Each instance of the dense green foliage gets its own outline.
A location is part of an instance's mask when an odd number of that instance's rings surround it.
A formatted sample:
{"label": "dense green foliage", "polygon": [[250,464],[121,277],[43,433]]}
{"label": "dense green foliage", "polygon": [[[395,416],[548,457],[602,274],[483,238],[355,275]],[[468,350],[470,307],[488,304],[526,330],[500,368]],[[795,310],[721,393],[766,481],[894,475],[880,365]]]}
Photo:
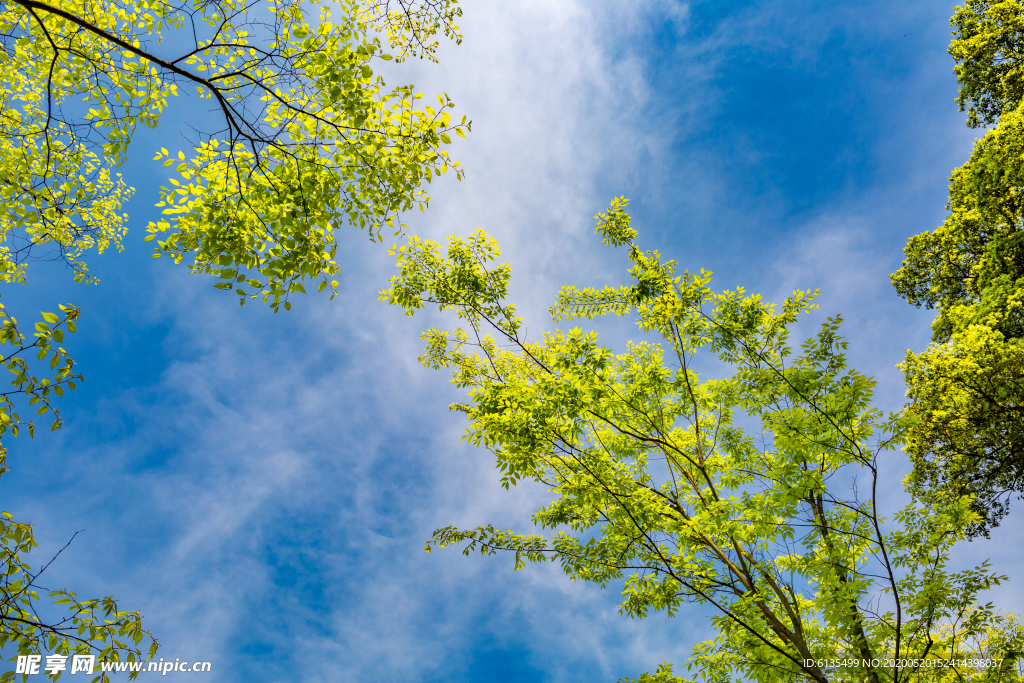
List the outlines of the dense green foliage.
{"label": "dense green foliage", "polygon": [[[643,339],[616,351],[601,345],[596,332],[552,330],[539,341],[528,341],[514,306],[507,302],[511,269],[496,263],[498,245],[481,232],[442,245],[417,239],[396,250],[400,272],[381,296],[411,314],[431,303],[456,312],[469,327],[425,332],[424,366],[451,369],[454,384],[468,392],[469,402],[450,406],[468,417],[467,441],[494,454],[506,488],[528,480],[550,488],[551,502],[534,513],[533,522],[548,533],[516,533],[484,525],[464,531],[450,526],[435,532],[426,549],[462,544],[465,553],[513,552],[517,570],[531,562],[556,561],[570,579],[623,587],[622,613],[639,619],[661,609],[672,616],[693,602],[715,608],[715,638],[697,645],[688,664],[705,681],[1015,681],[1024,632],[1017,621],[978,601],[981,592],[1002,580],[984,565],[959,572],[948,567],[950,549],[977,519],[968,496],[934,505],[915,503],[888,515],[877,509],[876,486],[915,419],[902,413],[884,414],[872,405],[873,380],[846,366],[839,318],[825,320],[818,333],[792,349],[788,331],[812,306],[813,293],[798,292],[777,307],[741,290],[715,293],[708,272],[677,274],[675,263],[637,247],[623,199],[615,201],[596,226],[605,243],[627,249],[632,284],[601,289],[563,288],[551,313],[555,321],[635,313]],[[702,380],[694,368],[714,358],[733,373]],[[640,681],[682,681],[667,663]]]}
{"label": "dense green foliage", "polygon": [[195,113],[185,117],[194,131],[189,149],[172,152],[161,148],[155,159],[177,170],[162,192],[163,219],[150,224],[150,239],[158,239],[158,252],[222,280],[218,287],[235,292],[242,298],[260,296],[276,308],[309,279],[333,290],[338,270],[334,230],[345,224],[365,229],[376,239],[382,229],[401,230],[400,213],[429,202],[422,186],[456,166],[443,147],[470,125],[452,120],[450,99],[439,95],[436,106],[422,104],[412,85],[388,89],[373,67],[396,56],[434,56],[438,30],[460,41],[454,21],[462,12],[454,0],[397,0],[393,2],[244,0],[119,1],[75,0],[53,4],[39,0],[0,1],[0,66],[7,75],[0,89],[0,282],[24,281],[29,259],[56,255],[72,267],[78,280],[89,280],[82,252],[121,246],[127,218],[122,209],[133,190],[118,173],[139,125],[154,127],[174,100],[190,101]]}
{"label": "dense green foliage", "polygon": [[994,124],[976,143],[968,163],[954,171],[950,179],[948,217],[939,228],[910,238],[903,267],[891,277],[900,295],[915,305],[937,309],[932,345],[919,354],[908,352],[903,368],[908,385],[909,412],[919,418],[908,434],[907,449],[915,464],[909,483],[914,494],[931,501],[968,494],[975,496],[974,507],[980,518],[970,533],[986,534],[1006,514],[1012,493],[1024,491],[1024,221],[1024,60],[1024,3],[1015,0],[996,2],[973,0],[958,8],[952,20],[955,35],[949,51],[957,61],[956,74],[961,85],[958,102],[968,113],[971,127]]}

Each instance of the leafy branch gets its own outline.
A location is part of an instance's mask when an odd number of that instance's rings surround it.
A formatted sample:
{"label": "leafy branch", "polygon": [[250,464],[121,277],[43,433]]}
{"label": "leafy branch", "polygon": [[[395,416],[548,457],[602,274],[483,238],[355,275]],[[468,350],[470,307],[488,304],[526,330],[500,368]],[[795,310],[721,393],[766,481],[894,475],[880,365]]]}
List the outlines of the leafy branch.
{"label": "leafy branch", "polygon": [[[0,648],[9,647],[13,656],[39,654],[45,651],[57,655],[91,655],[98,661],[141,661],[144,655],[139,643],[148,638],[147,657],[152,658],[158,643],[142,626],[142,615],[138,612],[121,611],[113,597],[83,599],[73,592],[62,589],[50,590],[41,586],[39,580],[63,549],[36,572],[22,557],[38,546],[31,525],[15,521],[8,511],[0,514]],[[36,415],[53,415],[52,431],[64,425],[53,401],[85,380],[74,371],[75,363],[62,345],[66,333],[75,333],[80,310],[70,305],[59,305],[60,315],[45,311],[28,339],[20,329],[17,319],[0,303],[0,361],[13,377],[11,390],[0,393],[0,436],[18,436],[23,428],[34,437],[36,423],[20,418],[16,404],[27,398],[27,406],[36,406]],[[43,593],[51,604],[63,610],[63,616],[42,616],[37,606]],[[0,442],[0,476],[8,470],[6,449]],[[0,674],[0,683],[15,680],[15,672]],[[107,683],[109,675],[102,673],[93,680]]]}

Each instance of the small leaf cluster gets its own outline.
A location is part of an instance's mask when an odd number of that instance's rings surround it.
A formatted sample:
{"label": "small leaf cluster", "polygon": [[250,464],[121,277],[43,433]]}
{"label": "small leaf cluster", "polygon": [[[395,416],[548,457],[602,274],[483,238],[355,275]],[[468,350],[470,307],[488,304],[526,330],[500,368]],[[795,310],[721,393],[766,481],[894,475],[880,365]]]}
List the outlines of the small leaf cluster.
{"label": "small leaf cluster", "polygon": [[437,305],[439,312],[454,308],[458,315],[476,326],[484,319],[491,320],[507,335],[516,335],[523,324],[516,314],[514,306],[501,303],[507,297],[511,271],[509,264],[489,265],[501,255],[497,241],[478,230],[464,240],[455,236],[450,237],[445,255],[437,242],[412,236],[405,245],[395,247],[388,253],[397,257],[397,265],[401,273],[391,279],[390,287],[380,293],[380,299],[403,308],[409,317],[428,303]]}
{"label": "small leaf cluster", "polygon": [[[31,344],[19,329],[16,319],[0,303],[0,361],[13,377],[10,390],[0,392],[0,437],[9,431],[16,437],[22,428],[26,428],[30,436],[34,435],[35,423],[23,420],[16,411],[15,396],[25,396],[29,406],[34,406],[38,415],[51,414],[54,419],[50,431],[60,428],[62,421],[52,402],[55,396],[62,396],[65,389],[76,389],[76,382],[84,381],[83,376],[74,372],[75,363],[60,344],[63,340],[65,331],[75,333],[79,309],[72,306],[60,305],[61,314],[43,312],[41,321],[35,323]],[[33,373],[32,363],[44,364],[49,375],[41,377]]]}
{"label": "small leaf cluster", "polygon": [[436,54],[439,42],[433,37],[440,32],[457,44],[461,44],[462,36],[455,22],[462,16],[462,9],[458,4],[458,0],[394,0],[378,0],[366,4],[363,17],[369,22],[381,28],[389,44],[398,48],[394,58],[399,63],[410,57],[426,58],[434,62],[438,61]]}

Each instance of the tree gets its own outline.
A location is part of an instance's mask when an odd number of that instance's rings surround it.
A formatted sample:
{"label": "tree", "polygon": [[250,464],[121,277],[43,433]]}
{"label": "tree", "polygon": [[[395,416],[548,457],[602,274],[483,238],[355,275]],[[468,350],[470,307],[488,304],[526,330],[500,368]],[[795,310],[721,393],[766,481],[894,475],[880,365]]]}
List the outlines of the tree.
{"label": "tree", "polygon": [[[158,204],[164,218],[149,223],[147,240],[158,240],[156,253],[218,278],[217,287],[245,299],[260,297],[276,312],[308,280],[337,293],[336,230],[347,224],[380,241],[384,229],[402,232],[401,213],[429,204],[424,186],[451,169],[460,180],[463,172],[446,151],[453,133],[464,137],[471,123],[452,119],[453,102],[445,95],[429,107],[411,84],[389,89],[375,70],[381,63],[419,57],[436,61],[439,32],[460,43],[458,0],[169,0],[0,0],[0,63],[6,76],[0,86],[0,283],[25,283],[30,260],[58,260],[70,267],[76,281],[95,283],[82,256],[89,250],[121,249],[128,219],[123,209],[134,190],[119,173],[139,125],[155,127],[171,102],[187,102],[190,133],[182,150],[159,149],[154,160],[174,168]],[[121,611],[112,597],[87,601],[66,590],[47,591],[64,616],[39,611],[39,575],[23,559],[36,544],[31,528],[4,512],[0,524],[0,644],[17,654],[92,655],[102,660],[139,661],[154,654],[157,642],[142,626],[140,613]],[[69,304],[35,324],[35,339],[29,344],[14,318],[0,305],[0,361],[13,374],[12,390],[0,394],[0,438],[36,428],[18,415],[20,399],[54,417],[53,430],[62,424],[53,399],[82,380],[61,344],[65,331],[73,332],[79,310]],[[0,474],[6,470],[6,452],[0,442]],[[138,648],[149,637],[147,653]]]}
{"label": "tree", "polygon": [[[876,487],[890,452],[899,448],[914,417],[884,413],[871,405],[874,381],[847,366],[838,317],[829,319],[794,352],[788,334],[799,316],[813,308],[813,292],[796,292],[778,308],[740,290],[714,293],[708,272],[677,274],[675,263],[638,247],[622,198],[596,219],[604,243],[628,250],[631,285],[598,289],[563,288],[550,312],[555,321],[634,313],[643,336],[660,340],[632,342],[617,352],[600,345],[597,334],[576,329],[546,333],[541,341],[527,341],[514,305],[507,301],[511,269],[495,263],[499,246],[482,232],[441,245],[414,238],[396,250],[399,273],[380,297],[412,314],[430,303],[456,312],[468,328],[425,332],[424,366],[451,369],[453,384],[467,391],[469,401],[450,406],[468,417],[467,442],[493,452],[506,489],[528,479],[550,488],[553,501],[533,514],[534,523],[551,534],[523,534],[483,525],[469,531],[448,527],[435,531],[425,549],[462,545],[464,554],[512,552],[517,570],[529,562],[557,561],[570,579],[622,587],[621,613],[638,619],[661,609],[673,616],[691,602],[714,607],[717,636],[696,646],[688,665],[708,681],[1015,681],[1024,632],[1017,620],[979,602],[979,593],[1003,579],[983,565],[962,572],[949,569],[949,551],[976,518],[969,496],[936,505],[913,503],[887,517],[878,508]],[[694,369],[706,354],[734,369],[730,375],[703,381]],[[667,663],[639,681],[683,681]]]}
{"label": "tree", "polygon": [[[222,280],[217,287],[238,293],[241,302],[261,295],[275,310],[308,279],[334,291],[337,274],[335,228],[344,223],[366,229],[377,240],[384,228],[401,231],[400,213],[429,202],[422,186],[454,166],[445,148],[452,132],[463,135],[470,123],[451,119],[452,101],[439,95],[437,107],[416,104],[423,96],[408,85],[386,90],[383,77],[374,75],[374,64],[414,56],[435,58],[437,31],[461,41],[454,19],[462,14],[456,0],[344,0],[336,4],[313,0],[171,0],[75,0],[55,4],[46,0],[0,1],[0,64],[10,76],[0,87],[0,233],[0,282],[24,282],[27,260],[56,257],[71,267],[77,280],[90,281],[82,252],[120,247],[125,228],[124,203],[134,191],[117,172],[139,125],[155,127],[168,104],[185,90],[194,91],[192,104],[212,108],[211,124],[197,111],[187,118],[194,129],[186,151],[159,150],[155,159],[177,171],[162,192],[163,219],[149,224],[149,239],[157,239],[158,252]],[[395,54],[385,54],[380,31]]]}
{"label": "tree", "polygon": [[907,482],[915,495],[930,501],[972,494],[978,521],[971,525],[970,534],[986,536],[1007,512],[1012,494],[1024,492],[1024,318],[1020,315],[1024,291],[1024,207],[1021,190],[1024,185],[1024,52],[1024,3],[1018,1],[968,0],[952,17],[954,39],[950,46],[960,87],[957,100],[971,127],[993,126],[976,142],[970,160],[951,174],[947,219],[935,230],[910,237],[902,266],[891,278],[899,294],[912,304],[937,309],[932,344],[920,354],[909,352],[902,366],[908,386],[908,411],[919,419],[908,430],[907,449],[915,467]]}

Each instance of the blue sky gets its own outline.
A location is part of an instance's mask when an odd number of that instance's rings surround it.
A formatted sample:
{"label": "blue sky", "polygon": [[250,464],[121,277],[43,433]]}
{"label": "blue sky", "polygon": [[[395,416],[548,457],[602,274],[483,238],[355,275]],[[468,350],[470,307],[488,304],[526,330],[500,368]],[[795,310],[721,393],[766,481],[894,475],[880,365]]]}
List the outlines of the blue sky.
{"label": "blue sky", "polygon": [[[418,367],[419,331],[441,319],[431,314],[409,318],[375,300],[393,269],[385,247],[342,229],[342,293],[332,302],[311,294],[286,314],[245,306],[163,259],[151,260],[144,232],[162,176],[148,160],[159,146],[171,147],[191,114],[179,112],[137,139],[125,176],[138,188],[125,250],[89,260],[100,286],[79,286],[59,266],[34,265],[28,286],[3,289],[3,302],[24,320],[67,300],[83,307],[80,331],[67,342],[87,381],[62,403],[67,426],[58,433],[10,442],[10,471],[0,482],[5,509],[37,526],[41,560],[83,530],[48,573],[47,583],[91,595],[111,594],[144,614],[166,657],[213,661],[208,681],[610,681],[652,669],[662,660],[684,662],[693,643],[707,635],[706,615],[698,611],[631,621],[616,614],[617,593],[568,582],[551,566],[513,573],[510,558],[465,558],[456,551],[424,553],[421,547],[434,527],[486,523],[524,529],[542,490],[500,490],[490,456],[461,444],[462,421],[445,408],[457,396],[444,375]],[[429,212],[408,217],[411,231],[437,239],[481,227],[500,238],[532,335],[546,328],[545,310],[561,284],[598,285],[622,283],[625,263],[593,238],[593,217],[615,195],[628,195],[641,241],[692,269],[709,268],[719,288],[742,286],[778,301],[794,289],[821,287],[821,315],[844,314],[852,364],[879,379],[879,400],[887,409],[901,406],[904,388],[895,366],[907,349],[926,345],[930,315],[898,300],[888,283],[907,237],[943,221],[948,172],[967,158],[974,135],[953,103],[956,87],[947,48],[951,6],[932,2],[596,2],[524,0],[465,4],[464,45],[444,48],[440,65],[413,63],[388,71],[389,83],[414,82],[427,93],[446,91],[473,121],[473,133],[451,151],[467,168],[467,179],[436,182]],[[966,566],[988,557],[1012,578],[1020,564],[1021,532],[1007,524],[987,540],[963,545],[956,558]],[[990,596],[1001,607],[1024,612],[1015,579]],[[905,463],[894,458],[887,501],[896,504]],[[613,340],[629,338],[628,327],[603,326]]]}

